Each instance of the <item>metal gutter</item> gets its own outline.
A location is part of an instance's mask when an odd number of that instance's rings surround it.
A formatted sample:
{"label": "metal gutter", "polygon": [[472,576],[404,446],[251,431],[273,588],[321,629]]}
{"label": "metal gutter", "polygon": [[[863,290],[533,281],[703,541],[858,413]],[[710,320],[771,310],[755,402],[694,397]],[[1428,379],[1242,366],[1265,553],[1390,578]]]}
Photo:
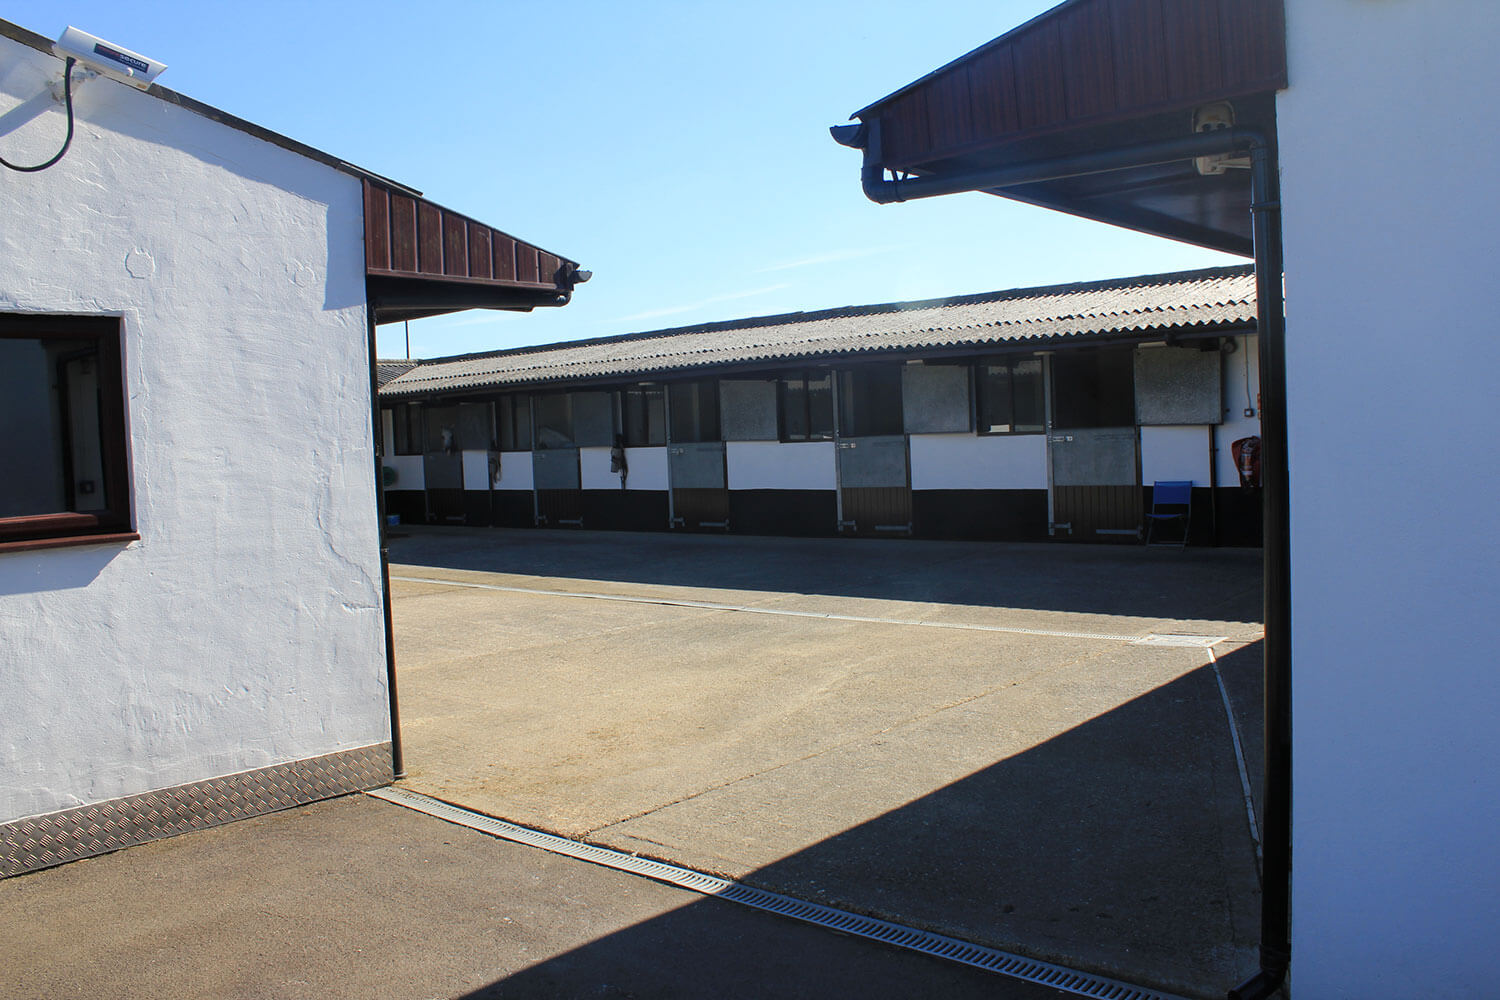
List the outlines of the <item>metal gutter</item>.
{"label": "metal gutter", "polygon": [[1251,156],[1252,228],[1257,294],[1257,327],[1261,373],[1261,418],[1264,539],[1265,697],[1264,866],[1259,972],[1227,993],[1231,1000],[1265,1000],[1281,987],[1289,967],[1291,720],[1290,704],[1291,646],[1288,456],[1286,440],[1285,344],[1281,226],[1277,165],[1269,137],[1257,130],[1237,127],[1112,149],[951,174],[885,179],[879,119],[858,125],[834,126],[830,131],[836,141],[864,151],[861,181],[866,196],[880,204],[961,192],[994,189],[1233,152]]}

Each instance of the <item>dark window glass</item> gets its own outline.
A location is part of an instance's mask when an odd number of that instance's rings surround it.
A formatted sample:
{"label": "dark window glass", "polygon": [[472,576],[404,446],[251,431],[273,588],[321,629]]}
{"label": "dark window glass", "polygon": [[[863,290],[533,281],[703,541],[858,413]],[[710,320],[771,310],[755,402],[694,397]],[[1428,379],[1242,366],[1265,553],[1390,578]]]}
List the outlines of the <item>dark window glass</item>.
{"label": "dark window glass", "polygon": [[626,446],[637,447],[664,445],[666,440],[665,411],[665,392],[660,385],[640,385],[625,388],[621,393],[623,435]]}
{"label": "dark window glass", "polygon": [[674,383],[669,387],[671,432],[670,439],[674,442],[709,442],[721,440],[720,432],[718,388],[717,380],[704,379],[691,382]]}
{"label": "dark window glass", "polygon": [[1133,349],[1128,347],[1063,352],[1053,355],[1054,426],[1058,428],[1131,427],[1135,424]]}
{"label": "dark window glass", "polygon": [[119,320],[99,317],[47,317],[0,315],[0,444],[0,467],[7,471],[0,489],[0,544],[122,531],[130,528]]}
{"label": "dark window glass", "polygon": [[901,384],[901,367],[896,365],[857,368],[839,373],[839,432],[846,437],[901,435],[904,431]]}
{"label": "dark window glass", "polygon": [[498,398],[496,405],[496,436],[500,449],[506,451],[527,451],[531,449],[531,432],[530,397],[524,394],[511,394]]}
{"label": "dark window glass", "polygon": [[392,410],[392,423],[393,439],[391,443],[392,453],[398,455],[420,454],[422,450],[420,415],[420,409],[415,404],[399,404]]}
{"label": "dark window glass", "polygon": [[1044,420],[1041,359],[1033,356],[1013,356],[1015,357],[986,359],[979,364],[977,371],[979,433],[1038,433],[1044,430]]}
{"label": "dark window glass", "polygon": [[536,449],[568,448],[574,446],[574,431],[571,398],[567,393],[542,394],[535,397],[535,445]]}
{"label": "dark window glass", "polygon": [[780,439],[784,441],[805,441],[831,438],[833,433],[832,379],[828,372],[818,376],[790,376],[779,379]]}

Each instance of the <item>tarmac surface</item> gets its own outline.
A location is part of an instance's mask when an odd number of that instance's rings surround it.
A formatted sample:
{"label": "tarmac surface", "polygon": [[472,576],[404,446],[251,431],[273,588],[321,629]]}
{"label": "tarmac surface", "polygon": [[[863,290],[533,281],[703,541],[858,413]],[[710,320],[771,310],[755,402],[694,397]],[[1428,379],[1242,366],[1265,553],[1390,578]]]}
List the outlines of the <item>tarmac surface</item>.
{"label": "tarmac surface", "polygon": [[384,1000],[543,998],[883,998],[942,997],[957,1000],[1061,1000],[1058,992],[825,930],[579,861],[512,844],[369,797],[356,795],[228,825],[0,881],[0,998],[66,1000]]}
{"label": "tarmac surface", "polygon": [[[395,626],[408,788],[514,822],[988,945],[1184,994],[1215,997],[1256,967],[1259,885],[1244,788],[1260,789],[1259,553],[1255,551],[467,529],[405,529],[392,544]],[[1186,634],[1185,646],[1141,639]]]}

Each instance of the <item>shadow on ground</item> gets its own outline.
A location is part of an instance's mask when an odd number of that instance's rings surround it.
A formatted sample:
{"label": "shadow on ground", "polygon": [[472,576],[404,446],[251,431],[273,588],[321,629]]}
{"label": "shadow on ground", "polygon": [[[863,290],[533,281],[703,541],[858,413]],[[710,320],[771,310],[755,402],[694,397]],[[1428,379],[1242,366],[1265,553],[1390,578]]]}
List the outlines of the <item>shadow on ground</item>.
{"label": "shadow on ground", "polygon": [[[410,527],[390,543],[393,563],[531,576],[724,590],[762,591],[1176,619],[1261,620],[1260,550],[888,539],[809,539],[584,531]],[[749,540],[755,548],[754,560],[735,558]]]}
{"label": "shadow on ground", "polygon": [[[1254,969],[1259,917],[1259,888],[1240,781],[1212,666],[1202,667],[1028,750],[752,873],[746,883],[1183,994],[1213,998]],[[701,902],[546,960],[469,995],[473,998],[635,995],[632,984],[660,983],[660,970],[706,952],[724,955],[725,995],[745,992],[739,977],[755,974],[755,966],[698,918]],[[1260,761],[1258,678],[1261,650],[1258,642],[1220,660],[1218,666],[1234,701],[1249,761]],[[813,977],[807,995],[827,995],[827,985]]]}

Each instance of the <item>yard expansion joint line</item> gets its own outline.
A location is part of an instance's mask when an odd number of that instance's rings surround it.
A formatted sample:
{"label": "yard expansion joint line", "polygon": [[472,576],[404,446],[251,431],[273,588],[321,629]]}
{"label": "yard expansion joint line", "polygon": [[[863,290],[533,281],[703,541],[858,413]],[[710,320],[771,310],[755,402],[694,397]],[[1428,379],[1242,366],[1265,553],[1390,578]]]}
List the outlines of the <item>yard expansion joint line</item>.
{"label": "yard expansion joint line", "polygon": [[901,619],[761,607],[675,598],[568,591],[489,584],[466,581],[392,575],[391,579],[400,582],[448,586],[508,593],[585,599],[686,608],[859,623],[922,627],[1102,641],[1117,641],[1140,645],[1185,648],[1208,648],[1226,640],[1227,636],[1158,633],[1140,634],[1101,633],[909,619]]}
{"label": "yard expansion joint line", "polygon": [[592,863],[837,931],[1037,984],[1079,996],[1112,1000],[1184,1000],[1174,995],[1010,953],[939,934],[745,885],[734,881],[626,853],[549,834],[464,809],[425,795],[390,786],[364,793],[505,840]]}

